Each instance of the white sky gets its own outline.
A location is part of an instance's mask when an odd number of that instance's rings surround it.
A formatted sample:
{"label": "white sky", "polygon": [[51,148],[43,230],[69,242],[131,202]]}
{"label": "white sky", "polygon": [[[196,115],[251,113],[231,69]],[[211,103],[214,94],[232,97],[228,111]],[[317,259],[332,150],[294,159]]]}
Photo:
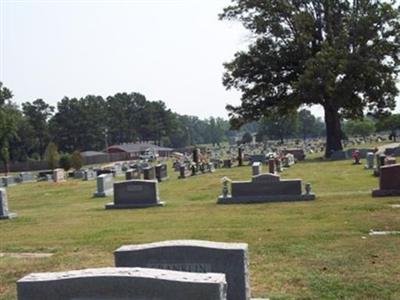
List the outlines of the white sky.
{"label": "white sky", "polygon": [[[235,52],[245,47],[247,38],[246,32],[239,24],[218,20],[218,15],[230,0],[140,0],[112,1],[78,0],[63,1],[59,0],[46,1],[30,0],[0,0],[0,43],[0,81],[14,92],[14,100],[18,103],[42,98],[47,102],[54,105],[65,96],[72,97],[81,97],[91,94],[107,96],[120,92],[138,92],[144,94],[148,100],[163,100],[169,108],[181,114],[195,115],[203,118],[211,116],[228,117],[225,108],[227,103],[236,105],[240,103],[240,93],[233,91],[226,91],[222,84],[223,63],[232,59]],[[315,107],[314,113],[321,116],[322,110]]]}

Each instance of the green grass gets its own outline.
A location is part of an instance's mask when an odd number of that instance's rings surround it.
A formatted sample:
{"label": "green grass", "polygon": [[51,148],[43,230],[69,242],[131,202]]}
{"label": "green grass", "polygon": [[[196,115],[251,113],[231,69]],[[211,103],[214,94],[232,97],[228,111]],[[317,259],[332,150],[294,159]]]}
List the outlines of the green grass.
{"label": "green grass", "polygon": [[96,183],[73,180],[63,183],[35,183],[15,186],[8,189],[10,210],[19,214],[17,219],[0,222],[0,252],[54,252],[54,257],[37,259],[0,258],[0,299],[16,299],[16,280],[31,272],[56,271],[94,267],[113,266],[113,250],[124,244],[144,243],[172,239],[199,239],[230,242],[245,242],[249,244],[252,297],[268,297],[272,299],[400,299],[400,235],[368,237],[368,230],[400,230],[400,209],[392,209],[387,204],[400,203],[400,197],[377,199],[371,198],[371,190],[378,186],[378,180],[360,166],[353,166],[349,160],[339,162],[311,161],[297,164],[283,173],[282,178],[303,178],[303,183],[310,182],[317,197],[316,201],[308,202],[243,205],[215,205],[221,190],[220,178],[227,176],[234,180],[249,179],[252,169],[248,167],[219,170],[213,174],[178,180],[177,175],[170,170],[170,180],[160,184],[160,196],[168,204],[164,207],[133,210],[105,210],[104,205],[112,199],[92,199]]}

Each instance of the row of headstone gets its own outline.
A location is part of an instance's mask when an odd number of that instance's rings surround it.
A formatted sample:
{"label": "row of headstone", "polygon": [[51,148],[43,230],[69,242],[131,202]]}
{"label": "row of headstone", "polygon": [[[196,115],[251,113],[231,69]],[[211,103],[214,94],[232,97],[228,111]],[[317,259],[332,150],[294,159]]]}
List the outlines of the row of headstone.
{"label": "row of headstone", "polygon": [[26,276],[17,281],[18,300],[89,299],[184,300],[251,300],[249,273],[249,262],[248,245],[243,243],[225,243],[190,240],[179,240],[146,244],[122,246],[114,252],[115,262],[115,268],[104,268],[52,273],[33,273]]}

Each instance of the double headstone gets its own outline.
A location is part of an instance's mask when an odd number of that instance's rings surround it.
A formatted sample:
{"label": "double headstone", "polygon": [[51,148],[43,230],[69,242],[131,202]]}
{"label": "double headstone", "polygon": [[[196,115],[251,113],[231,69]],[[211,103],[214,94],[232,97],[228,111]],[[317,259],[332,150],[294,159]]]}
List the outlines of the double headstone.
{"label": "double headstone", "polygon": [[142,268],[101,268],[53,273],[32,273],[18,280],[17,285],[18,300],[116,300],[126,300],[130,299],[145,300],[226,300],[226,291],[227,287],[225,275],[212,273],[204,274],[181,272],[165,270]]}
{"label": "double headstone", "polygon": [[165,202],[161,202],[159,196],[158,182],[155,180],[131,180],[115,183],[113,187],[114,191],[114,202],[106,205],[106,209],[119,208],[139,208],[157,206],[163,206]]}
{"label": "double headstone", "polygon": [[218,204],[252,203],[254,203],[288,201],[296,201],[313,200],[315,199],[315,195],[311,193],[311,186],[307,185],[306,193],[302,194],[302,181],[299,179],[287,179],[281,180],[278,175],[268,174],[262,174],[257,176],[253,176],[251,181],[233,181],[231,184],[231,195],[221,195],[218,199]]}
{"label": "double headstone", "polygon": [[5,189],[0,189],[0,219],[10,219],[16,217],[16,214],[14,213],[9,212],[8,207],[7,193]]}
{"label": "double headstone", "polygon": [[94,197],[102,197],[111,196],[113,193],[113,178],[112,174],[102,174],[97,177],[97,190],[94,194]]}
{"label": "double headstone", "polygon": [[[227,288],[227,300],[250,300],[249,264],[248,257],[248,248],[247,244],[239,243],[224,243],[190,240],[179,240],[177,241],[169,241],[147,244],[122,246],[114,252],[116,267],[139,267],[182,271],[200,273],[221,273],[226,275]],[[209,299],[204,296],[204,300]]]}

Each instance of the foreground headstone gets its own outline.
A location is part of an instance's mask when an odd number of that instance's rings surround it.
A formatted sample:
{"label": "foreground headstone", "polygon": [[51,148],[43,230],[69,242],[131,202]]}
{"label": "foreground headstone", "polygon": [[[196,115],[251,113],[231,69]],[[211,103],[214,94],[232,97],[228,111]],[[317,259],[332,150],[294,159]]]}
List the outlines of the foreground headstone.
{"label": "foreground headstone", "polygon": [[[192,240],[178,240],[138,245],[130,245],[122,246],[114,252],[115,258],[115,263],[117,267],[139,267],[174,270],[190,272],[205,273],[222,273],[226,275],[226,281],[228,286],[227,295],[228,300],[250,300],[250,288],[248,264],[248,248],[247,244],[241,243],[223,243]],[[208,298],[201,298],[205,300]]]}
{"label": "foreground headstone", "polygon": [[394,164],[396,165],[381,166],[380,170],[379,189],[373,190],[372,195],[374,197],[398,196],[400,196],[400,164]]}
{"label": "foreground headstone", "polygon": [[97,189],[95,193],[94,192],[94,197],[104,197],[111,196],[113,193],[113,178],[112,174],[102,174],[97,177]]}
{"label": "foreground headstone", "polygon": [[315,195],[311,191],[311,186],[307,185],[306,193],[302,194],[302,181],[299,179],[285,179],[281,180],[280,176],[271,174],[262,174],[257,176],[253,176],[251,181],[233,181],[231,184],[231,195],[221,195],[218,199],[218,204],[254,203],[290,201],[300,201],[315,200]]}
{"label": "foreground headstone", "polygon": [[0,219],[10,219],[16,217],[16,214],[14,213],[10,213],[8,209],[8,205],[7,194],[5,189],[0,189]]}
{"label": "foreground headstone", "polygon": [[114,191],[114,202],[106,205],[106,209],[119,208],[142,208],[156,206],[163,206],[165,203],[160,201],[159,194],[158,181],[154,180],[131,180],[115,183],[113,187]]}
{"label": "foreground headstone", "polygon": [[154,269],[136,268],[101,268],[53,273],[33,273],[26,276],[17,281],[18,300],[226,300],[226,282],[225,275],[212,273],[202,274]]}

